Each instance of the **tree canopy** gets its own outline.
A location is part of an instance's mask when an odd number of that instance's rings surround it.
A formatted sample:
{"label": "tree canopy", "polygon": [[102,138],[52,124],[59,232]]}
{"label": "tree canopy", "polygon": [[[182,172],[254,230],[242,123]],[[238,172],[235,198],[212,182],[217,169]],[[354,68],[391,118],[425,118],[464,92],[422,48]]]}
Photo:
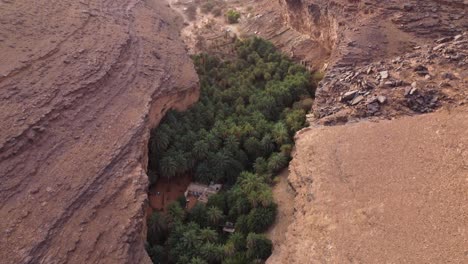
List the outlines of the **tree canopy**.
{"label": "tree canopy", "polygon": [[[274,221],[277,211],[270,185],[274,174],[287,167],[293,146],[293,134],[305,125],[306,108],[310,107],[315,88],[307,71],[276,51],[272,44],[258,38],[236,42],[237,59],[226,61],[204,54],[192,57],[200,78],[201,93],[199,102],[185,112],[169,111],[158,128],[152,131],[149,146],[149,163],[150,179],[153,184],[158,177],[171,178],[188,174],[200,183],[221,183],[225,186],[223,191],[211,197],[206,205],[198,204],[187,213],[177,201],[169,206],[166,215],[155,215],[150,218],[148,233],[148,251],[155,263],[249,263],[264,260],[271,254],[272,242],[259,233],[265,232]],[[227,222],[235,223],[235,232],[231,234],[222,233],[222,225]]]}

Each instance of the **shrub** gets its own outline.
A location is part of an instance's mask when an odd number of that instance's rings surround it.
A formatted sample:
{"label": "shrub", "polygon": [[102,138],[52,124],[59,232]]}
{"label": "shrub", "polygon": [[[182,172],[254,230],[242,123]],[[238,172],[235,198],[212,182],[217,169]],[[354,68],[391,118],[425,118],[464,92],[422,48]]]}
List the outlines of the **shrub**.
{"label": "shrub", "polygon": [[229,10],[228,12],[227,10],[226,16],[228,23],[233,24],[238,23],[238,21],[240,18],[241,14],[237,11],[233,10]]}

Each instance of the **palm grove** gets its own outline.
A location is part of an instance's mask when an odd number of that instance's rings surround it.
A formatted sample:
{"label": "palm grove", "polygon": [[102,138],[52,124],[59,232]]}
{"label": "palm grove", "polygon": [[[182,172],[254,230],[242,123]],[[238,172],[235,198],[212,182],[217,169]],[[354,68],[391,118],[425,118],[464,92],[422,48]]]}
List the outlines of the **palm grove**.
{"label": "palm grove", "polygon": [[[199,102],[187,111],[183,112],[170,111],[158,128],[152,131],[149,147],[149,173],[151,183],[155,183],[158,176],[172,178],[181,175],[192,175],[195,181],[206,183],[214,182],[224,184],[224,190],[210,198],[207,204],[198,204],[188,212],[184,208],[185,198],[168,206],[167,214],[153,213],[148,223],[148,238],[147,249],[154,263],[260,263],[271,255],[272,243],[262,234],[274,221],[277,208],[272,196],[271,185],[273,175],[288,165],[293,144],[293,134],[304,126],[306,111],[311,107],[314,90],[309,73],[302,67],[295,64],[275,50],[272,44],[258,38],[236,42],[236,58],[227,62],[205,54],[194,56],[194,60],[201,84],[201,94]],[[220,226],[227,221],[235,223],[235,233],[224,234]]]}

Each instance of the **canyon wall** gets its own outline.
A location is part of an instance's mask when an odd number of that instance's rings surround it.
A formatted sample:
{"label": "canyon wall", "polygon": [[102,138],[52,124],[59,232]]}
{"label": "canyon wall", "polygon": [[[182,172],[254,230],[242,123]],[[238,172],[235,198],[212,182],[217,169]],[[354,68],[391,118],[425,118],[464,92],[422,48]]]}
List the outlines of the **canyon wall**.
{"label": "canyon wall", "polygon": [[277,245],[267,263],[460,263],[467,259],[468,238],[467,177],[468,129],[468,52],[468,2],[463,0],[448,1],[352,0],[279,0],[286,25],[331,49],[324,64],[325,76],[318,87],[312,113],[308,116],[309,126],[296,134],[296,147],[290,167],[289,182],[296,192],[293,219],[289,226],[283,243]]}
{"label": "canyon wall", "polygon": [[468,187],[468,108],[464,106],[451,111],[446,110],[419,116],[376,122],[364,121],[347,125],[312,127],[299,132],[296,137],[296,150],[290,165],[289,181],[297,193],[294,202],[294,219],[290,225],[283,243],[274,249],[275,253],[266,263],[463,263],[466,259],[468,243],[468,199],[467,195]]}
{"label": "canyon wall", "polygon": [[4,263],[151,263],[144,249],[147,178],[146,174],[147,146],[150,129],[156,125],[169,108],[183,109],[198,99],[198,81],[196,73],[183,45],[179,39],[180,19],[173,15],[166,3],[156,0],[99,0],[83,1],[57,0],[51,1],[5,0],[0,3],[0,133],[0,257]]}

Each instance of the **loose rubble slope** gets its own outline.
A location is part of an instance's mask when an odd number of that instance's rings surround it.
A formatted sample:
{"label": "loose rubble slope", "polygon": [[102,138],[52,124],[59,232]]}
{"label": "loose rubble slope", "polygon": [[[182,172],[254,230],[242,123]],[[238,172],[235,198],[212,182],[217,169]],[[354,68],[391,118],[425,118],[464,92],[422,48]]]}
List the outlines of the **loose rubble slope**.
{"label": "loose rubble slope", "polygon": [[198,98],[198,81],[192,64],[179,38],[178,20],[164,3],[154,0],[73,1],[69,0],[52,1],[2,0],[0,5],[0,124],[0,258],[5,263],[150,263],[144,250],[146,187],[146,151],[149,129],[157,124],[165,111],[172,107],[186,107]]}

